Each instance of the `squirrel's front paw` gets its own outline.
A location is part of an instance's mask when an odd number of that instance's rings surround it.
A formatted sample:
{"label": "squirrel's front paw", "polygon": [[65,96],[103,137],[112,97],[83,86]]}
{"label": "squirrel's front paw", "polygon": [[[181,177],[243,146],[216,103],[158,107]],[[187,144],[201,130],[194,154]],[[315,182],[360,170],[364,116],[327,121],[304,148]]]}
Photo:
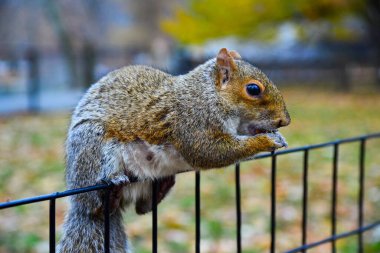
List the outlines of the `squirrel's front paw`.
{"label": "squirrel's front paw", "polygon": [[265,136],[269,138],[271,144],[268,150],[269,151],[273,151],[276,149],[282,148],[283,147],[287,147],[288,145],[285,139],[280,133],[281,132],[276,131],[274,132],[266,133]]}

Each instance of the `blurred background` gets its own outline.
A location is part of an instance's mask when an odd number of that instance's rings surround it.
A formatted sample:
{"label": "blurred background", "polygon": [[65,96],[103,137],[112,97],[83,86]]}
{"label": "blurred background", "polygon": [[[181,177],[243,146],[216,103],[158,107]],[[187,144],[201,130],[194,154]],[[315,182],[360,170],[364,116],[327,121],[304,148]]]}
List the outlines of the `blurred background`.
{"label": "blurred background", "polygon": [[[183,74],[206,60],[215,56],[221,47],[237,50],[245,60],[261,68],[279,87],[283,94],[292,117],[292,124],[282,131],[291,147],[316,143],[380,131],[380,0],[290,0],[286,1],[264,0],[105,0],[34,0],[0,0],[0,202],[52,192],[64,190],[64,140],[71,112],[86,89],[109,71],[131,64],[147,64],[174,74]],[[234,173],[232,168],[202,172],[202,252],[235,252]],[[269,247],[269,219],[270,167],[267,161],[256,161],[244,164],[242,171],[243,203],[243,252],[267,252]],[[194,214],[193,173],[178,175],[176,187],[159,208],[159,252],[194,252]],[[47,203],[41,203],[0,211],[0,252],[48,252],[48,236]],[[292,155],[280,160],[278,189],[279,219],[277,248],[279,252],[299,245],[302,190],[302,156]],[[331,172],[332,149],[326,148],[310,155],[310,209],[308,242],[312,242],[328,236],[330,232]],[[341,149],[338,194],[338,232],[354,229],[357,223],[358,159],[358,145]],[[380,141],[369,141],[366,165],[366,223],[379,219],[380,197]],[[150,216],[137,217],[130,209],[126,215],[126,229],[137,252],[150,252]],[[380,252],[380,229],[365,234],[366,252]],[[66,199],[58,200],[57,213],[58,237],[67,207]],[[339,241],[339,252],[357,252],[356,240],[350,239]],[[309,252],[330,252],[328,245]]]}

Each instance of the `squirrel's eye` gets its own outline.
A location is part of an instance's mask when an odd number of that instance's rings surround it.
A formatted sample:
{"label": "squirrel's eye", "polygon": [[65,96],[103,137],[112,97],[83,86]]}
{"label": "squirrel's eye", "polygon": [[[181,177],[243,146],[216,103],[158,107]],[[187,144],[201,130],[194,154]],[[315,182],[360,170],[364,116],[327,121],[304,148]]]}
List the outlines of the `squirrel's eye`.
{"label": "squirrel's eye", "polygon": [[256,96],[260,95],[261,91],[260,87],[259,86],[259,85],[252,83],[246,86],[247,93],[252,96]]}

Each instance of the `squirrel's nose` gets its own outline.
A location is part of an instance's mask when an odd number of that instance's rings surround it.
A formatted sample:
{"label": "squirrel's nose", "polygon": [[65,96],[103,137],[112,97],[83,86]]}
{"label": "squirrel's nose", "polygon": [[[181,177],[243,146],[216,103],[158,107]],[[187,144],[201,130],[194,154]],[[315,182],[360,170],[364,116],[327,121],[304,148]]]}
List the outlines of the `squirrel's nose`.
{"label": "squirrel's nose", "polygon": [[290,124],[291,119],[290,118],[289,114],[287,112],[283,117],[279,118],[276,122],[277,128],[284,127]]}

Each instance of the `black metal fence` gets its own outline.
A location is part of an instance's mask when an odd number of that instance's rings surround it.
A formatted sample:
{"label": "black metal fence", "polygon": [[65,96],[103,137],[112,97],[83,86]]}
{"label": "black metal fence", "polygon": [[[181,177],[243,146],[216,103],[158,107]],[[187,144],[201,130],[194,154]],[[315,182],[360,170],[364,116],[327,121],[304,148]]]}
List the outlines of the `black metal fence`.
{"label": "black metal fence", "polygon": [[[325,244],[331,243],[331,252],[336,253],[336,241],[340,239],[356,235],[358,236],[358,253],[364,253],[363,240],[363,233],[380,225],[380,220],[364,226],[364,189],[366,144],[367,140],[375,138],[380,138],[380,133],[376,133],[352,138],[339,140],[320,144],[307,146],[279,151],[266,154],[257,155],[254,159],[260,159],[267,158],[271,159],[271,201],[270,230],[270,253],[276,252],[276,181],[277,157],[283,155],[298,152],[303,152],[303,186],[302,215],[302,234],[300,240],[300,246],[289,250],[283,253],[288,253],[305,252],[309,249]],[[309,154],[312,150],[333,146],[333,153],[332,166],[333,170],[331,182],[332,186],[331,221],[331,235],[319,241],[308,243],[307,236],[308,226],[307,222],[308,208],[308,190],[309,178],[308,174]],[[359,169],[359,187],[357,207],[358,211],[358,223],[356,229],[337,234],[337,199],[338,165],[339,150],[340,144],[360,142],[358,171]],[[50,252],[55,252],[56,244],[55,203],[56,199],[86,192],[106,189],[106,193],[104,199],[104,235],[105,253],[110,252],[109,247],[109,202],[111,185],[103,184],[78,189],[70,190],[24,199],[0,203],[0,210],[3,209],[37,202],[46,201],[50,201],[49,222],[49,245]],[[242,223],[241,213],[240,178],[240,164],[236,164],[235,169],[236,201],[236,252],[241,253],[242,249],[241,227]],[[201,219],[200,209],[201,205],[200,190],[200,173],[197,170],[195,178],[195,238],[195,249],[196,253],[200,253],[201,235],[200,225]],[[152,252],[156,253],[158,244],[157,241],[157,206],[155,205],[157,197],[158,182],[154,182],[152,189],[153,193],[152,226]]]}

